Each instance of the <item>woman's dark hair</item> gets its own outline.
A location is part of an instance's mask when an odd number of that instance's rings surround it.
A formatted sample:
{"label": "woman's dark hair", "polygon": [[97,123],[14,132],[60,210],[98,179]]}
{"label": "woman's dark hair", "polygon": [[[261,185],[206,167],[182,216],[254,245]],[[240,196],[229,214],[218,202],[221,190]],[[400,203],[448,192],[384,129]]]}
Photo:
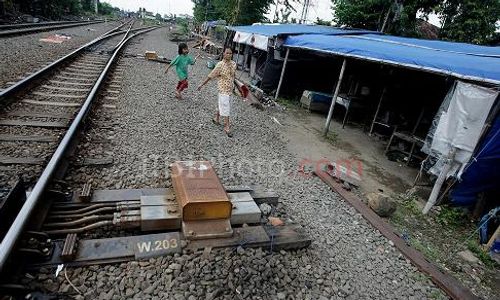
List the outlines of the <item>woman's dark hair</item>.
{"label": "woman's dark hair", "polygon": [[188,49],[188,47],[186,43],[180,43],[178,46],[178,54],[181,55],[183,54],[183,50],[186,49]]}

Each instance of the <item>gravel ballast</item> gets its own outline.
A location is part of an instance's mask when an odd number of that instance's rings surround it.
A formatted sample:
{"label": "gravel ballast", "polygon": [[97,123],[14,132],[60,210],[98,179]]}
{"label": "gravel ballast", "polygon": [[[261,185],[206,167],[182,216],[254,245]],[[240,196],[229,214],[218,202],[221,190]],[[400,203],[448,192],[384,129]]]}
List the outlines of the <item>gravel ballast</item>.
{"label": "gravel ballast", "polygon": [[[94,188],[124,188],[165,187],[171,185],[167,165],[176,160],[211,160],[224,185],[257,185],[276,190],[280,197],[280,203],[273,215],[281,217],[287,223],[301,224],[313,240],[309,248],[296,251],[267,252],[260,249],[237,248],[213,250],[206,256],[202,251],[192,253],[185,250],[181,255],[161,257],[144,261],[66,269],[68,278],[81,294],[77,293],[65,278],[64,271],[55,278],[53,269],[43,269],[32,278],[24,280],[32,286],[73,296],[77,299],[245,299],[416,299],[445,298],[444,293],[410,263],[392,244],[373,228],[352,208],[317,178],[300,176],[297,172],[300,157],[296,157],[286,149],[287,138],[272,119],[273,111],[259,111],[234,97],[232,105],[232,119],[233,139],[225,136],[222,129],[211,122],[216,106],[217,92],[215,82],[210,83],[200,93],[194,90],[209,72],[204,59],[200,60],[190,71],[190,86],[181,101],[174,99],[174,89],[177,81],[175,73],[163,74],[167,65],[127,56],[119,61],[124,70],[118,99],[113,101],[101,100],[101,104],[116,105],[116,108],[98,108],[91,127],[80,144],[75,158],[103,156],[114,157],[113,165],[101,168],[71,168],[66,178],[76,190],[91,181]],[[125,51],[129,54],[137,54],[152,50],[167,57],[175,57],[177,46],[166,40],[166,29],[153,31],[134,41]]]}
{"label": "gravel ballast", "polygon": [[[25,77],[28,72],[33,72],[47,65],[56,59],[60,58],[102,34],[118,26],[120,22],[113,21],[113,22],[100,23],[83,26],[62,29],[18,36],[0,38],[0,68],[0,87],[6,88],[8,82],[15,82],[19,80],[19,77]],[[46,38],[55,34],[63,34],[72,38],[59,44],[38,41],[42,38]]]}

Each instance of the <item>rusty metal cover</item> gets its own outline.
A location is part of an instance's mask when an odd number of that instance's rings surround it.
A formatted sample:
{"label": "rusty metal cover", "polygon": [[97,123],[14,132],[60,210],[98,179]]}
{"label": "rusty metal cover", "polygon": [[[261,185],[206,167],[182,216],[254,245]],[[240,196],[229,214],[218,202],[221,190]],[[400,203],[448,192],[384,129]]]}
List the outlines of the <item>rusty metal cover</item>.
{"label": "rusty metal cover", "polygon": [[229,219],[217,219],[219,220],[214,220],[192,221],[182,222],[182,229],[184,237],[189,240],[221,238],[231,237],[233,234],[233,230]]}
{"label": "rusty metal cover", "polygon": [[172,182],[177,201],[182,211],[183,221],[215,220],[216,219],[230,219],[232,209],[232,205],[223,186],[209,161],[181,161],[171,164],[172,177]]}

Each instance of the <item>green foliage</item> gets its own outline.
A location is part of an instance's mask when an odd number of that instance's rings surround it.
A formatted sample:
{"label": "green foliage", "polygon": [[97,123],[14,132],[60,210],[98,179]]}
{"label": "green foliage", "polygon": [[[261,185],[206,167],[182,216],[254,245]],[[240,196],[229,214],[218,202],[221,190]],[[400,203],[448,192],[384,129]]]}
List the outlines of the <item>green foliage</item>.
{"label": "green foliage", "polygon": [[[20,12],[37,16],[42,16],[51,19],[57,19],[61,17],[70,15],[77,16],[84,14],[86,12],[94,12],[95,7],[92,0],[17,0],[13,0],[11,5],[9,7],[15,6]],[[109,15],[120,9],[115,8],[105,2],[99,2],[98,7],[99,13],[105,15]]]}
{"label": "green foliage", "polygon": [[334,20],[339,26],[344,25],[350,27],[377,30],[384,28],[384,32],[397,35],[418,37],[420,33],[417,28],[417,13],[421,14],[425,20],[430,12],[438,13],[443,24],[440,34],[443,39],[454,41],[484,44],[493,43],[498,38],[496,22],[500,19],[500,0],[409,0],[405,1],[383,0],[332,0],[335,9]]}
{"label": "green foliage", "polygon": [[194,4],[194,7],[193,12],[195,20],[200,23],[206,21],[223,19],[222,15],[221,15],[216,11],[214,3],[216,1],[212,0],[192,0]]}
{"label": "green foliage", "polygon": [[[294,6],[294,3],[297,7],[301,5],[301,0],[275,0],[272,4],[275,8],[275,12],[273,18],[273,22],[276,23],[289,23],[289,18],[292,12],[297,12],[297,11]],[[297,19],[293,18],[290,21],[292,23],[297,23]]]}
{"label": "green foliage", "polygon": [[318,17],[315,23],[315,24],[320,25],[329,26],[332,24],[329,21],[323,20],[319,18]]}
{"label": "green foliage", "polygon": [[490,257],[489,254],[482,250],[480,246],[477,241],[473,240],[469,240],[467,244],[467,248],[477,256],[481,262],[483,262],[485,266],[491,269],[497,268],[500,267],[499,264]]}
{"label": "green foliage", "polygon": [[417,27],[417,20],[416,16],[418,12],[425,16],[434,10],[440,2],[439,0],[411,0],[402,2],[391,0],[332,0],[335,8],[335,12],[334,19],[338,25],[345,25],[350,27],[374,30],[383,30],[386,32],[398,35],[411,36],[418,36]]}
{"label": "green foliage", "polygon": [[179,25],[180,33],[183,35],[187,36],[189,33],[189,26],[188,22],[184,19],[179,19],[177,22],[178,27]]}
{"label": "green foliage", "polygon": [[99,2],[98,5],[98,10],[99,14],[104,15],[110,15],[112,14],[114,10],[112,6],[108,3],[104,2]]}
{"label": "green foliage", "polygon": [[349,27],[375,30],[379,30],[382,26],[385,15],[392,5],[392,1],[388,0],[332,0],[335,12],[334,19],[337,25],[345,25]]}
{"label": "green foliage", "polygon": [[495,39],[495,32],[497,28],[496,23],[500,18],[500,0],[448,0],[442,2],[439,7],[439,11],[443,25],[440,34],[442,39],[479,44],[485,44],[489,43]]}
{"label": "green foliage", "polygon": [[445,226],[449,226],[458,227],[465,225],[467,217],[463,210],[456,208],[445,206],[441,206],[441,208],[436,218],[436,221],[440,224]]}
{"label": "green foliage", "polygon": [[272,0],[253,0],[249,1],[239,0],[193,0],[194,4],[194,17],[197,22],[202,22],[208,20],[215,20],[224,19],[230,24],[242,24],[240,25],[250,24],[263,21],[265,19],[264,15],[271,4]]}

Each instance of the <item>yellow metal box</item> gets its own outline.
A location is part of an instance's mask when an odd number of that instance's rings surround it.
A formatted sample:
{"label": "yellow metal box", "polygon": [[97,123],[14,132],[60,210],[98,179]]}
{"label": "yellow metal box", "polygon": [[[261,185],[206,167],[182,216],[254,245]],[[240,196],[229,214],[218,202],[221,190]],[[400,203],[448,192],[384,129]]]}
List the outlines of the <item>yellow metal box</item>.
{"label": "yellow metal box", "polygon": [[221,219],[231,219],[232,205],[224,188],[209,161],[182,161],[171,164],[171,174],[172,182],[177,201],[182,211],[182,221],[189,221],[212,220]]}

